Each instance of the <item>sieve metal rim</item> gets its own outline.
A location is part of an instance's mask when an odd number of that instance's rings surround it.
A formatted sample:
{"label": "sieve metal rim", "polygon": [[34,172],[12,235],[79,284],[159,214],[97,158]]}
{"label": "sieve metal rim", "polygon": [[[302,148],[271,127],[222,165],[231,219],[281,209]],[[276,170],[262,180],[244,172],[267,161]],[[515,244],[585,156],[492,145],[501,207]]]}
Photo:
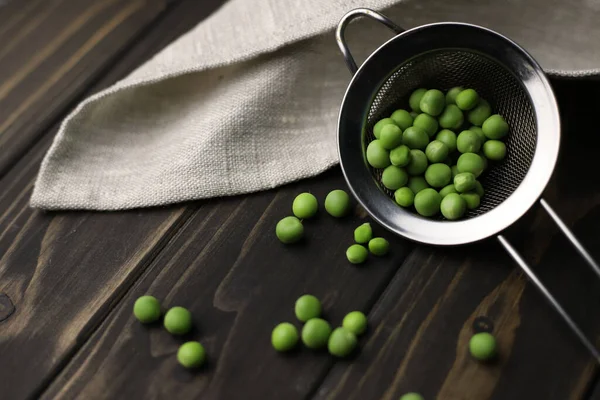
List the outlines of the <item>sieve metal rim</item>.
{"label": "sieve metal rim", "polygon": [[[356,71],[349,84],[342,101],[338,119],[338,154],[343,175],[354,197],[376,221],[390,231],[417,242],[438,245],[456,245],[470,243],[488,238],[501,232],[522,217],[540,198],[553,172],[558,156],[560,141],[560,121],[557,104],[551,87],[540,65],[520,46],[506,37],[490,29],[472,24],[453,22],[440,22],[420,26],[398,34],[375,50]],[[513,74],[522,84],[533,105],[538,134],[535,152],[528,172],[515,192],[495,208],[482,215],[467,220],[453,221],[436,221],[421,217],[396,205],[378,186],[367,167],[362,142],[369,108],[378,90],[401,65],[423,53],[442,49],[457,49],[476,52],[493,59]]]}

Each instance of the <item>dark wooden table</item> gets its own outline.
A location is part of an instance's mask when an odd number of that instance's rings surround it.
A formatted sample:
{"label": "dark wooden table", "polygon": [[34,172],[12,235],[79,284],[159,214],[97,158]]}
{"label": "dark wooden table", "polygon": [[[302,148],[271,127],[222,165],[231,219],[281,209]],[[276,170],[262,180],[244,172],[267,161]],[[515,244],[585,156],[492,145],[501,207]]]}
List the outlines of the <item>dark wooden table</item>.
{"label": "dark wooden table", "polygon": [[[353,228],[369,218],[357,209],[353,216],[339,222],[323,215],[307,224],[307,243],[286,248],[273,235],[276,221],[290,212],[291,201],[298,192],[310,190],[322,199],[329,190],[345,187],[339,168],[316,178],[257,194],[126,212],[39,212],[29,208],[28,201],[39,164],[62,119],[80,100],[120,79],[220,6],[221,0],[0,0],[0,398],[167,399],[205,398],[210,399],[396,399],[406,391],[419,391],[428,399],[599,399],[596,363],[494,240],[450,250],[416,245],[377,229],[393,243],[390,256],[359,267],[349,266],[344,256]],[[598,118],[600,82],[553,80],[563,116],[564,136],[560,162],[545,196],[595,256],[600,259],[600,171]],[[600,284],[540,209],[530,223],[520,226],[515,237],[518,248],[594,341],[600,332]],[[334,360],[325,353],[300,350],[282,357],[270,348],[270,330],[279,321],[293,321],[293,302],[307,291],[323,299],[327,318],[336,326],[347,311],[362,310],[369,315],[370,330],[360,341],[360,352],[350,360]],[[208,350],[209,363],[202,371],[190,372],[177,365],[175,355],[180,339],[175,339],[158,326],[144,327],[132,318],[132,305],[137,296],[151,292],[167,306],[181,305],[191,309],[197,330],[188,337],[200,340]],[[466,345],[472,332],[486,325],[499,339],[500,357],[496,364],[482,365],[469,358]]]}

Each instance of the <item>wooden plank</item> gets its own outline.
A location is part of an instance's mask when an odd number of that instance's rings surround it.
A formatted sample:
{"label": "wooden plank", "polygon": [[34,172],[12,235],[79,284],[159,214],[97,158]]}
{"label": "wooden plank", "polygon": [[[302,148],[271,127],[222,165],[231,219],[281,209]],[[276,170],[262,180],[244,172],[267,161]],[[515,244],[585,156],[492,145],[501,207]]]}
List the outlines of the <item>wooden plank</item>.
{"label": "wooden plank", "polygon": [[[594,361],[571,332],[495,241],[491,240],[480,244],[451,249],[432,249],[421,247],[402,267],[369,317],[374,329],[368,337],[363,351],[354,363],[337,363],[317,392],[316,399],[395,399],[407,391],[421,392],[427,399],[580,399],[586,394],[596,372]],[[599,82],[555,82],[563,117],[565,132],[561,159],[552,182],[545,195],[594,255],[600,260],[600,182],[595,175],[595,147],[588,144],[596,123],[595,114],[600,102],[591,95],[600,89]],[[598,338],[600,319],[594,311],[600,302],[600,283],[540,209],[530,224],[520,227],[521,238],[514,240],[526,259],[533,264],[540,277],[592,339]],[[501,354],[497,362],[490,365],[475,362],[468,355],[468,341],[473,332],[488,328],[497,336]]]}
{"label": "wooden plank", "polygon": [[0,8],[0,21],[6,21],[0,27],[0,42],[4,43],[0,51],[0,149],[0,177],[28,149],[35,140],[69,109],[84,91],[144,29],[165,10],[167,0],[96,0],[92,1],[64,0],[31,1],[10,3],[4,8]]}
{"label": "wooden plank", "polygon": [[[368,310],[410,249],[409,243],[391,237],[392,253],[384,258],[371,257],[364,266],[353,266],[345,259],[345,250],[353,241],[353,228],[365,220],[359,211],[353,217],[337,220],[322,211],[317,219],[306,221],[306,242],[286,247],[274,235],[275,223],[290,214],[292,199],[300,192],[309,190],[322,200],[331,189],[345,186],[338,169],[318,178],[287,186],[278,190],[241,197],[209,201],[191,218],[178,236],[160,255],[139,282],[83,348],[45,394],[44,398],[89,398],[101,392],[104,398],[165,398],[175,395],[179,398],[270,398],[293,399],[306,398],[334,362],[326,353],[301,350],[287,356],[275,353],[270,344],[270,332],[278,322],[294,320],[293,308],[296,298],[305,293],[312,293],[323,300],[326,318],[337,327],[346,313],[353,310]],[[191,310],[198,329],[185,339],[196,338],[206,345],[210,365],[200,373],[190,373],[177,365],[175,355],[180,339],[172,338],[161,326],[144,327],[132,318],[131,307],[136,298],[145,293],[154,293],[166,306],[183,305]],[[384,234],[380,228],[375,233]]]}
{"label": "wooden plank", "polygon": [[[0,288],[1,298],[0,347],[0,392],[3,398],[17,399],[35,397],[46,387],[69,359],[83,344],[107,314],[189,216],[189,212],[183,206],[137,211],[106,213],[77,212],[63,213],[44,213],[30,209],[28,203],[38,166],[56,131],[56,125],[27,155],[18,162],[0,182]],[[179,35],[188,30],[214,9],[222,1],[213,0],[184,9],[191,14],[183,16],[180,9],[172,8],[147,36],[123,56],[119,63],[92,89],[88,89],[87,95],[118,80]]]}

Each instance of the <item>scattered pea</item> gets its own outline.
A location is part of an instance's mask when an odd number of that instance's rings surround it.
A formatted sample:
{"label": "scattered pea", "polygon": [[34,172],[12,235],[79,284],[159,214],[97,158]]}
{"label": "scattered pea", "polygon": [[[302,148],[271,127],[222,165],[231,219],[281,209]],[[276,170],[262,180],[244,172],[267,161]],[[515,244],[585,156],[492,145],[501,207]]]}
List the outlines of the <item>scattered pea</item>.
{"label": "scattered pea", "polygon": [[497,346],[496,340],[492,334],[486,332],[482,332],[476,334],[472,336],[469,342],[469,350],[472,356],[476,359],[482,361],[486,361],[491,359],[496,356]]}
{"label": "scattered pea", "polygon": [[483,197],[485,192],[483,187],[481,183],[478,181],[476,181],[474,191],[481,197]]}
{"label": "scattered pea", "polygon": [[402,130],[397,126],[393,124],[389,124],[384,126],[381,130],[380,137],[379,139],[382,145],[385,149],[390,150],[395,148],[402,144]]}
{"label": "scattered pea", "polygon": [[318,209],[318,203],[316,197],[310,193],[300,193],[294,200],[292,206],[292,210],[295,216],[300,219],[305,219],[313,217],[316,213]]}
{"label": "scattered pea", "polygon": [[140,297],[135,301],[133,309],[134,316],[142,323],[151,323],[156,321],[160,318],[161,314],[160,305],[159,301],[154,297],[149,295],[145,295]]}
{"label": "scattered pea", "polygon": [[191,313],[186,309],[182,307],[176,306],[169,309],[165,315],[163,323],[166,330],[170,333],[174,335],[182,335],[187,333],[191,331],[192,327],[192,320]]}
{"label": "scattered pea", "polygon": [[290,244],[295,243],[302,239],[304,232],[304,228],[302,224],[298,218],[294,216],[288,216],[279,221],[276,226],[276,235],[279,240],[285,244]]}
{"label": "scattered pea", "polygon": [[427,188],[417,193],[414,200],[414,204],[415,208],[419,214],[426,217],[430,217],[435,215],[440,212],[441,196],[438,192],[431,188]]}
{"label": "scattered pea", "polygon": [[458,193],[455,187],[454,188],[454,184],[449,184],[443,188],[439,191],[439,192],[443,199],[444,198],[449,194],[454,193]]}
{"label": "scattered pea", "polygon": [[387,188],[391,190],[396,190],[401,187],[405,186],[408,180],[408,174],[404,168],[399,167],[391,165],[384,169],[381,180],[383,185]]}
{"label": "scattered pea", "polygon": [[374,125],[373,129],[373,133],[376,139],[380,139],[380,137],[381,131],[383,127],[390,124],[394,124],[394,121],[390,118],[383,118]]}
{"label": "scattered pea", "polygon": [[499,161],[505,158],[506,152],[506,146],[503,142],[496,140],[490,140],[484,143],[483,149],[484,155],[489,159],[493,161]]}
{"label": "scattered pea", "polygon": [[342,323],[343,328],[344,328],[358,336],[362,334],[366,331],[367,327],[367,318],[362,312],[358,311],[352,311],[345,316]]}
{"label": "scattered pea", "polygon": [[413,205],[414,200],[414,196],[415,196],[413,192],[409,187],[405,186],[395,191],[394,195],[396,203],[401,206],[404,207],[409,207]]}
{"label": "scattered pea", "polygon": [[367,222],[362,224],[354,230],[354,238],[355,242],[361,244],[366,244],[372,239],[373,233],[371,225]]}
{"label": "scattered pea", "polygon": [[460,156],[457,162],[457,168],[460,173],[467,172],[472,173],[475,177],[479,177],[485,168],[485,164],[482,158],[478,154],[470,153],[465,153]]}
{"label": "scattered pea", "polygon": [[326,347],[332,331],[330,324],[322,318],[314,318],[307,321],[303,327],[301,333],[301,339],[305,346],[311,349],[318,349]]}
{"label": "scattered pea", "polygon": [[482,126],[483,131],[485,135],[488,139],[493,139],[497,140],[502,138],[507,135],[509,128],[507,123],[502,116],[498,114],[494,114],[489,117],[485,121]]}
{"label": "scattered pea", "polygon": [[478,104],[479,100],[479,96],[474,89],[465,89],[459,93],[456,97],[456,105],[462,110],[470,110],[474,108]]}
{"label": "scattered pea", "polygon": [[433,140],[428,144],[426,148],[425,153],[427,157],[430,162],[435,163],[443,162],[448,157],[449,151],[448,146],[440,140]]}
{"label": "scattered pea", "polygon": [[429,185],[423,176],[413,176],[409,178],[407,185],[407,186],[415,195],[417,194],[424,189],[431,187]]}
{"label": "scattered pea", "polygon": [[464,130],[458,135],[457,142],[457,148],[460,153],[476,153],[480,150],[481,146],[481,142],[477,134],[470,130]]}
{"label": "scattered pea", "polygon": [[279,324],[274,328],[272,332],[271,339],[272,345],[276,351],[280,352],[284,352],[288,351],[292,349],[297,345],[299,338],[298,330],[295,326],[288,322],[284,322]]}
{"label": "scattered pea", "polygon": [[443,128],[451,129],[456,130],[462,126],[464,121],[464,117],[463,113],[459,107],[453,104],[448,104],[445,108],[441,115],[439,117],[439,125]]}
{"label": "scattered pea", "polygon": [[422,98],[427,91],[427,89],[423,88],[419,88],[414,91],[411,95],[409,99],[409,105],[411,109],[415,112],[421,112],[420,103]]}
{"label": "scattered pea", "polygon": [[425,113],[420,114],[414,119],[413,126],[420,128],[427,133],[428,137],[434,136],[437,131],[439,126],[437,120],[433,117]]}
{"label": "scattered pea", "polygon": [[387,254],[389,250],[389,243],[386,239],[378,237],[379,238],[374,238],[370,240],[368,246],[371,253],[377,256],[383,256]]}
{"label": "scattered pea", "polygon": [[404,130],[408,128],[413,125],[413,121],[414,119],[409,112],[403,109],[395,110],[390,117],[397,126]]}
{"label": "scattered pea", "polygon": [[431,187],[436,188],[441,188],[445,186],[450,183],[451,179],[451,169],[448,165],[441,163],[437,163],[429,166],[425,173],[425,178],[427,182]]}
{"label": "scattered pea", "polygon": [[332,216],[339,218],[347,215],[351,210],[351,203],[349,195],[345,191],[337,189],[332,191],[327,195],[324,203],[326,211]]}
{"label": "scattered pea", "polygon": [[353,352],[357,345],[357,339],[356,335],[347,329],[343,327],[339,327],[334,329],[329,338],[328,343],[328,349],[329,353],[337,357],[345,357],[349,355]]}
{"label": "scattered pea", "polygon": [[480,99],[480,102],[472,109],[468,113],[467,118],[470,123],[479,127],[481,127],[486,119],[491,115],[491,108],[489,103],[485,99]]}
{"label": "scattered pea", "polygon": [[430,89],[424,93],[419,103],[421,111],[428,114],[432,116],[438,116],[443,110],[445,106],[445,96],[440,90],[436,89]]}
{"label": "scattered pea", "polygon": [[477,134],[478,138],[480,139],[480,143],[484,144],[487,140],[487,138],[480,127],[476,126],[472,126],[468,129],[471,131]]}
{"label": "scattered pea", "polygon": [[468,172],[463,172],[465,173],[460,173],[455,177],[453,181],[455,189],[460,193],[464,193],[474,189],[475,185],[475,177],[472,173]]}
{"label": "scattered pea", "polygon": [[459,93],[463,91],[464,89],[463,87],[457,86],[459,87],[454,87],[449,90],[446,94],[446,104],[456,104],[456,97]]}
{"label": "scattered pea", "polygon": [[427,133],[421,128],[416,126],[412,126],[405,130],[402,137],[402,143],[412,149],[417,149],[424,150],[429,142],[429,137]]}
{"label": "scattered pea", "polygon": [[367,161],[372,167],[377,168],[385,168],[391,164],[389,151],[385,148],[380,140],[376,139],[376,140],[371,141],[367,147],[366,153],[366,157]]}
{"label": "scattered pea", "polygon": [[203,365],[205,361],[206,357],[205,349],[199,342],[195,341],[190,341],[181,345],[178,350],[177,355],[177,360],[183,367],[188,368],[197,368]]}
{"label": "scattered pea", "polygon": [[363,246],[359,244],[354,244],[347,249],[346,254],[348,261],[353,264],[360,264],[364,263],[367,259],[368,255],[368,250]]}
{"label": "scattered pea", "polygon": [[456,134],[452,131],[448,129],[444,129],[439,131],[436,137],[436,140],[440,141],[446,145],[448,147],[449,153],[451,153],[455,152],[457,148],[456,144],[457,138]]}
{"label": "scattered pea", "polygon": [[410,161],[406,168],[409,175],[414,176],[421,175],[426,171],[428,164],[427,157],[423,151],[416,149],[410,151],[411,157]]}
{"label": "scattered pea", "polygon": [[466,211],[467,205],[465,200],[457,193],[449,193],[442,199],[440,208],[443,216],[449,220],[456,220],[462,217]]}
{"label": "scattered pea", "polygon": [[320,317],[322,311],[322,307],[321,303],[318,298],[314,296],[309,294],[305,294],[298,298],[295,303],[295,307],[294,311],[297,319],[302,322],[305,322],[311,319]]}
{"label": "scattered pea", "polygon": [[411,159],[410,148],[405,145],[401,145],[392,150],[389,157],[392,164],[399,167],[404,167],[408,165]]}
{"label": "scattered pea", "polygon": [[419,394],[414,392],[410,392],[403,395],[399,400],[424,400],[424,397]]}
{"label": "scattered pea", "polygon": [[480,197],[474,190],[469,192],[463,193],[461,193],[461,197],[465,200],[467,208],[472,210],[473,209],[477,208],[480,204]]}

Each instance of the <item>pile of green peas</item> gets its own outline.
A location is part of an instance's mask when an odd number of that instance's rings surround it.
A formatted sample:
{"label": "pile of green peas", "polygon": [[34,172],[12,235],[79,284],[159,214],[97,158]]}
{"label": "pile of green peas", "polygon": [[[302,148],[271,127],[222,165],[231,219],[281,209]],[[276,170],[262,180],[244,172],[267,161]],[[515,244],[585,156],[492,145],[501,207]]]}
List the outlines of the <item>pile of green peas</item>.
{"label": "pile of green peas", "polygon": [[279,352],[287,352],[295,349],[300,341],[309,349],[317,350],[326,348],[331,355],[338,357],[345,357],[350,355],[358,345],[358,336],[362,335],[367,329],[367,318],[361,311],[354,311],[347,314],[342,321],[342,326],[332,329],[331,325],[322,316],[322,305],[318,298],[313,295],[305,294],[296,300],[294,309],[296,318],[304,324],[300,332],[296,326],[289,322],[279,323],[273,330],[271,334],[271,342],[274,349]]}
{"label": "pile of green peas", "polygon": [[376,123],[373,128],[374,139],[368,145],[366,151],[367,162],[374,168],[382,170],[381,182],[384,187],[394,192],[394,199],[399,206],[413,209],[423,217],[435,217],[440,213],[448,220],[457,220],[463,217],[467,211],[478,208],[485,191],[479,180],[490,164],[502,161],[506,156],[506,146],[503,141],[509,133],[509,125],[500,114],[494,114],[490,104],[472,88],[454,87],[445,93],[437,89],[418,88],[409,97],[410,110],[399,109]]}

